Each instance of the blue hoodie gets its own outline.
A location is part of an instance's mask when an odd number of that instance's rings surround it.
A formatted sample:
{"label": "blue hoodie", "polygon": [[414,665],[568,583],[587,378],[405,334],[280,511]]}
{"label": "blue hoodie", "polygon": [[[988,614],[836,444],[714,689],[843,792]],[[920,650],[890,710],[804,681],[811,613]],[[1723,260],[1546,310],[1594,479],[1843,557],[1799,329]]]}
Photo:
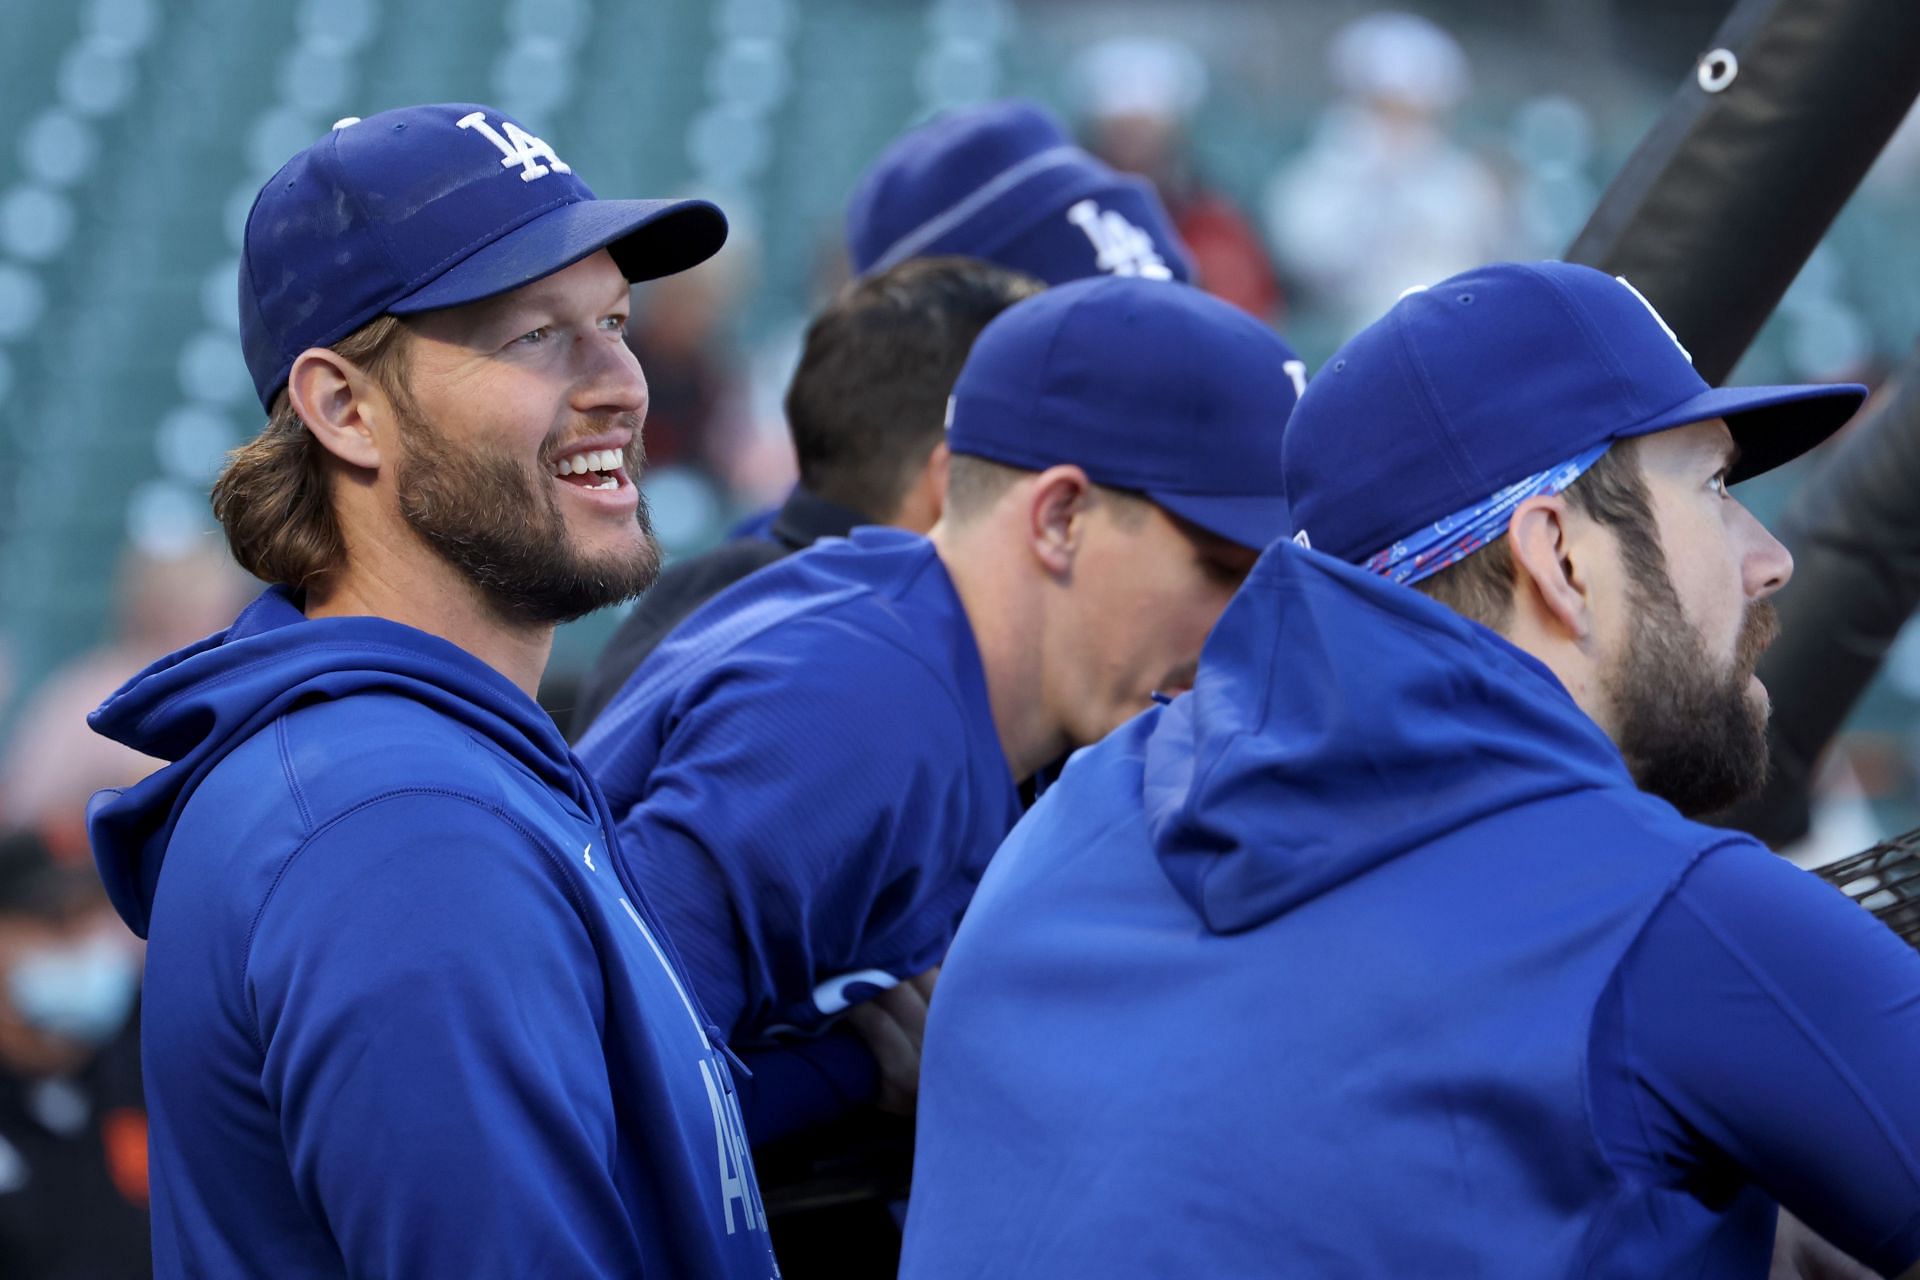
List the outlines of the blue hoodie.
{"label": "blue hoodie", "polygon": [[1538,661],[1414,592],[1284,543],[1269,550],[1210,638],[1193,691],[1079,754],[996,855],[949,954],[927,1032],[903,1280],[1181,1276],[1764,1277],[1777,1198],[1866,1261],[1896,1271],[1920,1255],[1920,1107],[1910,1083],[1920,1062],[1920,958],[1841,895],[1739,835],[1694,824],[1635,786],[1616,748]]}
{"label": "blue hoodie", "polygon": [[156,1272],[160,1277],[765,1277],[776,1275],[728,1068],[641,896],[612,857],[610,814],[545,713],[505,678],[457,646],[374,617],[307,620],[286,592],[266,592],[228,631],[154,664],[93,714],[96,730],[171,764],[136,786],[96,796],[89,820],[97,859],[116,909],[149,943],[143,1022]]}
{"label": "blue hoodie", "polygon": [[649,655],[579,743],[579,756],[608,795],[635,878],[645,884],[687,957],[696,990],[736,1043],[754,1043],[777,1031],[816,1031],[872,984],[888,984],[938,965],[986,863],[1020,814],[1020,800],[996,731],[982,659],[961,600],[932,542],[903,530],[868,526],[820,543],[737,582],[696,611]]}

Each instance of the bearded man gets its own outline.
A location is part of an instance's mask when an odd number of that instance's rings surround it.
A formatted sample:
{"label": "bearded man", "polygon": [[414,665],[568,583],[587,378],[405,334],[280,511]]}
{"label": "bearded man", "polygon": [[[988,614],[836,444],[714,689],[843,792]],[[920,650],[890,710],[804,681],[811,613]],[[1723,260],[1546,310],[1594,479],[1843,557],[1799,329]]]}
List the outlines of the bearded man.
{"label": "bearded man", "polygon": [[[1656,313],[1626,282],[1577,265],[1493,265],[1408,295],[1319,372],[1289,422],[1282,458],[1297,543],[1270,548],[1211,635],[1192,693],[1139,717],[1076,759],[996,855],[950,952],[925,1040],[918,1151],[903,1278],[1227,1276],[1766,1277],[1780,1206],[1883,1274],[1920,1272],[1920,956],[1842,895],[1743,836],[1693,822],[1759,784],[1767,696],[1752,675],[1792,560],[1727,487],[1791,458],[1834,431],[1861,401],[1860,387],[1708,388]],[[1777,1274],[1794,1274],[1809,1251],[1796,1242]]]}
{"label": "bearded man", "polygon": [[556,624],[641,591],[660,560],[637,490],[647,383],[622,339],[631,283],[692,267],[725,241],[725,218],[704,201],[598,201],[549,145],[495,110],[464,103],[408,108],[341,123],[267,182],[248,217],[240,281],[241,336],[268,425],[229,460],[213,501],[239,563],[273,585],[224,632],[156,663],[93,713],[95,729],[171,764],[133,788],[97,795],[89,820],[96,856],[117,910],[150,943],[143,1018],[156,1272],[158,1276],[774,1276],[724,1046],[693,999],[642,892],[623,872],[606,803],[533,698]]}

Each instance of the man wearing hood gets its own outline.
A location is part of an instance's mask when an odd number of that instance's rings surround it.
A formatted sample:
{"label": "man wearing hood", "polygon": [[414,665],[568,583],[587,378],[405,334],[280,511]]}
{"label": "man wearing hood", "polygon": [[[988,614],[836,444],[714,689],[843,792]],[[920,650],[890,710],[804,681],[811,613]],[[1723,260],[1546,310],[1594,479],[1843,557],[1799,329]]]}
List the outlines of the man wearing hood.
{"label": "man wearing hood", "polygon": [[1759,783],[1766,695],[1752,675],[1792,561],[1726,487],[1794,457],[1838,428],[1862,397],[1858,387],[1708,389],[1667,327],[1627,282],[1582,267],[1548,263],[1486,267],[1408,295],[1321,371],[1291,419],[1283,455],[1297,541],[1270,548],[1213,633],[1191,694],[1148,712],[1076,759],[996,856],[950,954],[928,1032],[904,1277],[1217,1275],[1766,1276],[1779,1205],[1884,1274],[1902,1273],[1920,1254],[1920,957],[1838,892],[1741,835],[1692,822]]}
{"label": "man wearing hood", "polygon": [[272,586],[225,632],[157,662],[93,714],[95,729],[170,764],[136,786],[96,796],[89,830],[114,906],[149,943],[144,1022],[156,1274],[163,1276],[775,1276],[723,1044],[689,992],[647,901],[616,858],[607,806],[533,698],[557,623],[636,593],[653,578],[659,557],[636,489],[647,385],[622,339],[631,282],[679,271],[712,255],[725,239],[725,218],[705,202],[598,201],[549,144],[491,108],[444,103],[342,121],[267,182],[248,217],[240,280],[241,340],[268,425],[229,460],[213,499],[238,561]]}

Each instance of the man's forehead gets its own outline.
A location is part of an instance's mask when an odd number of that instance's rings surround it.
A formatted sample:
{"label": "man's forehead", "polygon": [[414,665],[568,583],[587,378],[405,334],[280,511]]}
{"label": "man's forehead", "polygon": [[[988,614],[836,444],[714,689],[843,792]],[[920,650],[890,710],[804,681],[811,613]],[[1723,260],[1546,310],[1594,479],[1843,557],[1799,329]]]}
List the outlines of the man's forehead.
{"label": "man's forehead", "polygon": [[583,299],[596,308],[624,305],[631,286],[609,254],[603,250],[576,264],[497,296],[458,306],[412,316],[418,331],[451,339],[463,334],[479,334],[495,326],[516,322],[526,315],[582,305]]}
{"label": "man's forehead", "polygon": [[1712,418],[1688,424],[1657,433],[1646,439],[1659,442],[1661,446],[1682,454],[1710,457],[1716,460],[1729,461],[1738,455],[1739,449],[1725,420],[1721,418]]}

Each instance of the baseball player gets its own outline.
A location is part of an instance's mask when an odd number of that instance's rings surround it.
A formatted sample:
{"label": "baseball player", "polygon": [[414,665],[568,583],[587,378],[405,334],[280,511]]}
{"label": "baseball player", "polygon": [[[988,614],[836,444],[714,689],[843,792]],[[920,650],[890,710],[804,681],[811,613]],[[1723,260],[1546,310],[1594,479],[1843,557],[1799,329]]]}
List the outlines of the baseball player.
{"label": "baseball player", "polygon": [[812,319],[784,400],[801,478],[762,537],[741,537],[669,566],[620,625],[582,683],[572,714],[573,737],[579,737],[664,636],[695,610],[741,578],[824,537],[843,536],[860,524],[885,524],[924,533],[937,521],[943,500],[947,464],[943,428],[945,403],[973,341],[984,326],[1009,305],[1040,290],[1034,279],[975,258],[914,259],[854,283]]}
{"label": "baseball player", "polygon": [[272,586],[225,631],[154,664],[93,713],[97,730],[170,764],[136,786],[96,796],[89,826],[114,906],[149,944],[144,1013],[155,1267],[160,1277],[776,1276],[724,1045],[692,993],[647,899],[617,856],[607,807],[533,697],[557,623],[638,592],[659,560],[635,487],[647,386],[622,337],[631,282],[690,268],[722,246],[726,221],[704,201],[598,201],[552,146],[491,107],[442,103],[345,121],[270,178],[247,219],[239,288],[242,345],[268,424],[228,461],[213,498],[236,558]]}
{"label": "baseball player", "polygon": [[895,140],[860,178],[850,199],[845,226],[849,259],[857,275],[872,275],[914,257],[958,254],[986,259],[1054,284],[1106,274],[1191,282],[1191,258],[1149,182],[1117,171],[1073,143],[1057,118],[1036,103],[1015,99],[947,111]]}
{"label": "baseball player", "polygon": [[[1020,784],[1148,704],[1152,692],[1185,684],[1207,631],[1262,546],[1287,528],[1279,471],[1279,432],[1295,396],[1299,365],[1281,339],[1250,317],[1185,285],[1117,277],[1060,286],[1008,308],[977,339],[952,395],[946,513],[929,538],[876,527],[823,543],[752,575],[696,613],[654,651],[577,747],[608,795],[632,872],[662,909],[704,1005],[740,1044],[817,1031],[867,995],[937,966],[983,867],[1021,811]],[[878,1080],[871,1059],[842,1088],[841,1108],[887,1087],[896,1106],[911,1099],[915,1075]]]}
{"label": "baseball player", "polygon": [[[890,144],[858,180],[848,206],[845,230],[849,262],[858,277],[873,279],[917,258],[954,255],[978,258],[1018,271],[1049,285],[1108,274],[1189,281],[1192,274],[1189,253],[1150,183],[1119,173],[1073,143],[1056,117],[1035,103],[1016,99],[953,109],[906,133]],[[766,511],[742,523],[736,534],[779,541],[779,511]],[[797,495],[809,493],[804,471]],[[866,512],[870,524],[882,513]]]}
{"label": "baseball player", "polygon": [[1759,783],[1767,696],[1752,674],[1792,561],[1727,488],[1810,449],[1851,415],[1864,390],[1847,386],[1708,388],[1656,313],[1626,282],[1583,267],[1548,263],[1485,267],[1411,294],[1336,354],[1299,403],[1283,451],[1298,542],[1269,550],[1214,632],[1191,694],[1141,716],[1074,762],[997,855],[949,957],[930,1023],[903,1276],[1416,1275],[1502,1277],[1767,1276],[1778,1205],[1883,1274],[1920,1275],[1920,957],[1844,896],[1741,835],[1693,822]]}

